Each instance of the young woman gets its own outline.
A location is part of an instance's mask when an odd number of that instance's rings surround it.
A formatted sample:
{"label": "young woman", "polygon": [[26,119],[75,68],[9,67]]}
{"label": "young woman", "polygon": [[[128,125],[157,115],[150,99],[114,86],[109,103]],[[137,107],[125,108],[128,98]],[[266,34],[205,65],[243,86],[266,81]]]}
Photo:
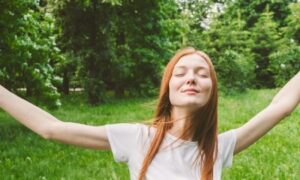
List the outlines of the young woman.
{"label": "young woman", "polygon": [[282,119],[290,114],[296,107],[300,100],[300,72],[295,75],[277,94],[269,105],[243,126],[218,135],[217,128],[217,109],[218,99],[216,74],[210,59],[206,54],[193,48],[185,48],[177,52],[167,65],[162,79],[158,105],[153,123],[149,126],[142,124],[117,124],[102,126],[93,126],[61,121],[39,108],[17,96],[0,86],[0,106],[21,123],[46,139],[55,140],[84,147],[103,150],[111,150],[116,161],[127,162],[130,172],[131,179],[163,180],[168,179],[176,180],[209,179],[221,179],[222,168],[231,165],[233,155],[243,150],[256,141],[266,133]]}

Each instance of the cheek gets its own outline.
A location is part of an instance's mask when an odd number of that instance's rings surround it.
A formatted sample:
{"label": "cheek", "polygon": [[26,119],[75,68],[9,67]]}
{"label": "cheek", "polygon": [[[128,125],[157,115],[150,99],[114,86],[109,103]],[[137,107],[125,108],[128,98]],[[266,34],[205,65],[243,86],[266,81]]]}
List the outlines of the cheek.
{"label": "cheek", "polygon": [[209,98],[212,92],[213,84],[212,85],[212,80],[209,80],[204,83],[203,84],[203,89],[207,94],[207,95]]}
{"label": "cheek", "polygon": [[178,94],[182,83],[179,81],[172,78],[171,79],[169,83],[169,98],[172,105],[177,104],[179,95]]}
{"label": "cheek", "polygon": [[207,80],[204,84],[205,89],[209,90],[210,92],[212,88],[212,80]]}
{"label": "cheek", "polygon": [[178,80],[178,79],[171,78],[169,83],[169,87],[170,91],[175,91],[179,89],[180,89],[180,88],[182,84],[182,80]]}

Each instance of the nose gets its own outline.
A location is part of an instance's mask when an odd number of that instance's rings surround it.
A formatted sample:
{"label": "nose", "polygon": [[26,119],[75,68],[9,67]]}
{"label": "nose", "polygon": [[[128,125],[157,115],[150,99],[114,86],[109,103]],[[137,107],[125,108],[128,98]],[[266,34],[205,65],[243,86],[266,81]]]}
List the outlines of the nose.
{"label": "nose", "polygon": [[187,77],[187,79],[186,83],[190,85],[194,85],[196,83],[195,78],[195,77],[194,73],[189,73]]}

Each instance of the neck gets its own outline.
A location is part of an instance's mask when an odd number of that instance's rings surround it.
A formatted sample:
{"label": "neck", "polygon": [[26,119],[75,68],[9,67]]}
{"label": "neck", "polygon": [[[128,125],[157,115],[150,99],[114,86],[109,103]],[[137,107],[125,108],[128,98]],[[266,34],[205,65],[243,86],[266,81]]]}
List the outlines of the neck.
{"label": "neck", "polygon": [[172,128],[167,132],[173,135],[173,136],[180,137],[180,136],[183,132],[184,126],[185,126],[185,122],[188,121],[189,116],[193,113],[187,108],[178,107],[174,106],[172,109],[171,116],[172,116],[173,124]]}

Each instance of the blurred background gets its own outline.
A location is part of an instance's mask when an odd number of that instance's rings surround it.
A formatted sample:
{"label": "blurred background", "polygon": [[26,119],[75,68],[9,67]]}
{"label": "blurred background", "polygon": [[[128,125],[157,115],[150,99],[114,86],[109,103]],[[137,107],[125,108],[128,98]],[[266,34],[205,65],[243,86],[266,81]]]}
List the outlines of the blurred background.
{"label": "blurred background", "polygon": [[[95,125],[129,122],[138,122],[151,119],[155,110],[161,77],[166,64],[178,48],[192,46],[205,52],[210,56],[217,71],[220,92],[219,105],[219,132],[239,127],[270,103],[274,95],[300,68],[300,2],[296,0],[8,0],[0,0],[0,84],[37,105],[47,110],[60,120]],[[115,163],[110,151],[96,151],[81,149],[55,142],[46,141],[20,124],[0,109],[0,179],[7,180],[15,179],[70,180],[79,179],[130,180],[126,164]],[[222,178],[226,180],[241,179],[270,179],[275,180],[300,179],[300,111],[299,106],[293,114],[252,146],[234,158],[233,168],[223,171]]]}
{"label": "blurred background", "polygon": [[87,102],[95,105],[104,102],[111,97],[130,97],[156,95],[163,69],[167,62],[177,49],[188,46],[193,46],[207,53],[212,59],[217,71],[221,91],[227,93],[239,92],[251,88],[274,88],[282,85],[294,74],[300,69],[300,3],[295,0],[278,1],[274,0],[148,0],[16,0],[6,1],[2,0],[0,4],[0,83],[9,89],[24,96],[38,98],[38,102],[49,107],[60,107],[60,95],[68,95],[70,91],[83,91]]}

